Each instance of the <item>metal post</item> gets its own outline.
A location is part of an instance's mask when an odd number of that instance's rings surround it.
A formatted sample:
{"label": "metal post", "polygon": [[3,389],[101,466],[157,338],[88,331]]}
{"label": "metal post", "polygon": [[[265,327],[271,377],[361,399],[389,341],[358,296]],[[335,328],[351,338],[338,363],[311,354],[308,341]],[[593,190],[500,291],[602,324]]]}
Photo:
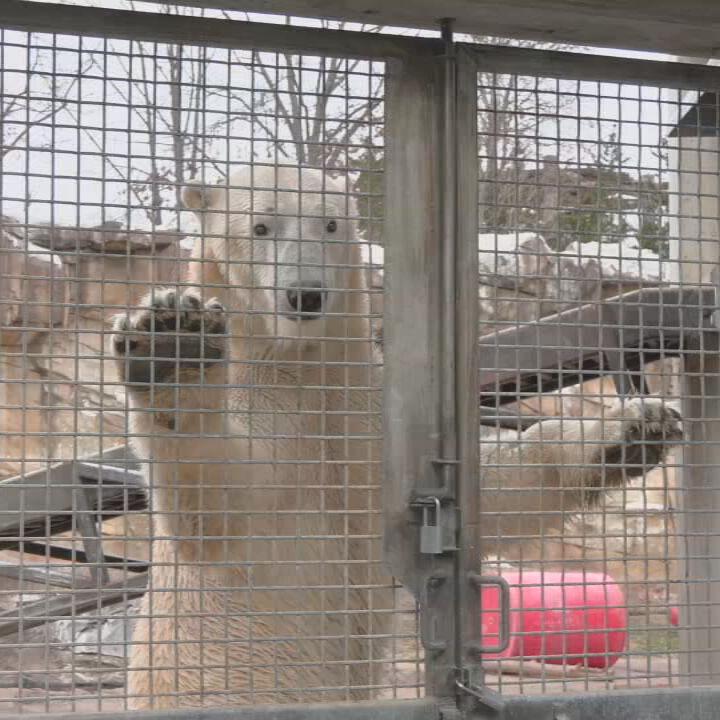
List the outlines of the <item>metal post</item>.
{"label": "metal post", "polygon": [[457,217],[455,262],[456,282],[456,400],[457,446],[457,490],[461,536],[457,557],[456,576],[458,580],[459,621],[457,626],[458,632],[460,682],[473,692],[462,691],[465,709],[494,703],[491,695],[483,689],[483,673],[477,648],[481,641],[481,612],[476,579],[481,567],[479,474],[482,470],[479,459],[479,410],[478,337],[479,327],[478,286],[478,243],[479,221],[478,193],[479,169],[477,126],[477,102],[478,72],[476,59],[463,48],[456,48],[456,94],[455,151],[457,156],[456,177],[456,213]]}
{"label": "metal post", "polygon": [[426,656],[426,683],[428,695],[447,700],[455,699],[452,672],[454,663],[452,597],[454,559],[445,554],[432,555],[419,553],[420,517],[412,506],[420,489],[440,488],[440,478],[434,460],[441,458],[441,355],[439,345],[442,321],[441,214],[441,174],[443,71],[440,59],[411,57],[388,63],[386,98],[386,251],[384,343],[385,347],[385,473],[383,506],[385,513],[385,555],[395,575],[423,604],[422,630]]}
{"label": "metal post", "polygon": [[[452,606],[447,607],[453,616],[452,658],[448,655],[446,662],[453,662],[449,672],[441,665],[444,681],[461,680],[458,672],[462,666],[462,619],[464,602],[463,563],[459,497],[460,461],[458,453],[459,429],[457,386],[458,388],[458,368],[457,345],[459,324],[457,296],[457,227],[458,223],[457,188],[458,147],[456,113],[456,62],[451,23],[445,20],[442,24],[442,37],[445,44],[445,55],[443,59],[442,135],[441,158],[441,210],[442,218],[441,263],[442,312],[439,343],[441,379],[440,411],[441,451],[439,469],[441,473],[441,487],[449,489],[449,512],[455,514],[455,529],[459,530],[452,556],[454,562],[451,583],[447,590],[448,597],[452,599]],[[438,601],[437,611],[441,612],[442,607]]]}
{"label": "metal post", "polygon": [[[386,227],[388,269],[385,290],[386,443],[385,540],[386,557],[405,585],[413,590],[421,602],[427,692],[442,702],[446,712],[453,713],[457,699],[480,682],[478,660],[471,647],[478,637],[479,618],[468,571],[480,564],[473,521],[478,515],[475,478],[477,471],[477,214],[476,63],[463,53],[456,57],[448,25],[444,29],[446,52],[444,59],[411,59],[389,63],[387,84]],[[439,528],[421,543],[427,552],[418,552],[423,529],[419,524],[431,511]],[[468,532],[462,530],[462,514],[466,512]]]}

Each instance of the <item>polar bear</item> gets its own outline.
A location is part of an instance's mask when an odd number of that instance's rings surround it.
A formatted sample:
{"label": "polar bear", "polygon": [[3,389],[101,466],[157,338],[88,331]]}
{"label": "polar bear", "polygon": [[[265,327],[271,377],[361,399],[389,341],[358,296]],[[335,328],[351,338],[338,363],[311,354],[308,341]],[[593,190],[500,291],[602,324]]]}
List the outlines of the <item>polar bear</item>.
{"label": "polar bear", "polygon": [[[111,342],[119,373],[129,392],[131,435],[138,455],[149,462],[148,485],[154,520],[150,583],[135,627],[128,683],[129,704],[133,709],[364,699],[375,684],[394,604],[393,584],[380,567],[380,379],[371,328],[366,276],[352,218],[356,215],[344,184],[315,169],[255,166],[234,174],[225,185],[186,187],[183,200],[199,217],[203,228],[196,243],[186,288],[155,290],[131,313],[117,317]],[[598,421],[543,422],[519,436],[507,434],[482,444],[483,511],[497,514],[493,531],[522,538],[552,524],[560,525],[565,514],[593,500],[604,487],[624,482],[627,464],[638,474],[658,462],[679,435],[680,418],[656,400],[638,399],[611,409]]]}
{"label": "polar bear", "polygon": [[185,290],[155,290],[136,313],[116,319],[113,345],[119,372],[129,391],[131,429],[138,455],[150,461],[149,492],[155,519],[151,580],[135,630],[128,684],[133,708],[357,699],[367,696],[372,682],[373,636],[382,636],[392,602],[391,581],[380,576],[379,477],[379,426],[381,403],[364,270],[352,217],[356,214],[343,184],[313,169],[254,167],[232,176],[227,186],[189,186],[184,193],[185,204],[196,211],[202,223]]}
{"label": "polar bear", "polygon": [[545,419],[521,432],[484,429],[480,441],[479,505],[481,509],[480,532],[483,555],[502,557],[508,545],[536,543],[553,533],[556,538],[569,520],[580,511],[598,506],[607,490],[624,486],[632,478],[639,478],[664,461],[670,449],[680,443],[683,437],[682,416],[670,405],[657,397],[635,396],[628,398],[617,398],[599,411],[595,417]]}

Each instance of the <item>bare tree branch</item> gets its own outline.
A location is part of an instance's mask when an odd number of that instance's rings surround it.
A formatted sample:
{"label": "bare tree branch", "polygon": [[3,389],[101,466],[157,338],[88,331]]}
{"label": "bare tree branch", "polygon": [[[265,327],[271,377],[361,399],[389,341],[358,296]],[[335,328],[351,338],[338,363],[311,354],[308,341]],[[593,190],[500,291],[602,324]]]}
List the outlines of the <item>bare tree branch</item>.
{"label": "bare tree branch", "polygon": [[[40,53],[36,52],[31,62],[24,88],[13,95],[3,95],[0,99],[0,140],[2,144],[0,151],[0,158],[4,158],[19,148],[34,126],[40,126],[57,117],[72,103],[71,95],[77,84],[79,78],[87,72],[90,63],[79,69],[77,75],[64,84],[50,83],[47,88],[49,96],[41,100],[33,93],[31,85],[32,75],[40,65]],[[22,128],[14,135],[7,127],[12,124],[12,117],[23,111],[26,117],[18,124]]]}

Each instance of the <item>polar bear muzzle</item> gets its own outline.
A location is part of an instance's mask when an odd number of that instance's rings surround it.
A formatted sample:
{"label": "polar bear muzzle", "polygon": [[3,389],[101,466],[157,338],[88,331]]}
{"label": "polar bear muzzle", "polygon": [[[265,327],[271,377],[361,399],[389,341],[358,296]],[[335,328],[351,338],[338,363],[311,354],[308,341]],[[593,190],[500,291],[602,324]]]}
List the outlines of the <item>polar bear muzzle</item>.
{"label": "polar bear muzzle", "polygon": [[317,318],[319,314],[323,312],[327,297],[327,292],[321,282],[317,281],[305,281],[303,282],[291,283],[286,293],[287,300],[288,304],[292,310],[291,317],[298,317],[304,320]]}

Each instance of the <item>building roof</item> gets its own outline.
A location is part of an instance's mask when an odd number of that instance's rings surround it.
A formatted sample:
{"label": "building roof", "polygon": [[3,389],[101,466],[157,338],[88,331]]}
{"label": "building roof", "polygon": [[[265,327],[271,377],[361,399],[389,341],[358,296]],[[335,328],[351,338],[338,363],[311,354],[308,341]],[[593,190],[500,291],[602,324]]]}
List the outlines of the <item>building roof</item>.
{"label": "building roof", "polygon": [[677,124],[669,134],[669,137],[715,137],[720,135],[720,92],[708,91],[700,94],[698,101],[688,109]]}

